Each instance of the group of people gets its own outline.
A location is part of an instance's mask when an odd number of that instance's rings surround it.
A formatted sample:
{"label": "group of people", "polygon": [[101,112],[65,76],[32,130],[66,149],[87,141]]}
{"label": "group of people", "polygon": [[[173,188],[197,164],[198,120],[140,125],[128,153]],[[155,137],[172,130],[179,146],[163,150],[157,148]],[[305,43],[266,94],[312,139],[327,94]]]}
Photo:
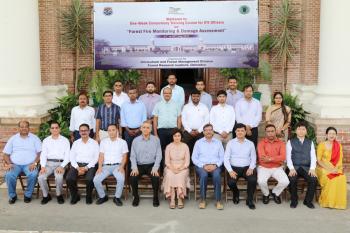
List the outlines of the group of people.
{"label": "group of people", "polygon": [[[237,181],[241,177],[247,180],[247,192],[246,205],[251,209],[255,209],[253,198],[258,183],[263,195],[263,203],[268,205],[270,197],[278,204],[282,203],[280,196],[284,189],[289,186],[291,197],[290,207],[295,208],[298,204],[297,182],[300,176],[306,180],[308,187],[303,204],[310,208],[314,208],[313,201],[318,181],[322,189],[319,202],[322,207],[346,209],[346,178],[342,171],[342,146],[336,139],[337,130],[331,126],[326,130],[327,140],[319,144],[316,153],[314,143],[306,137],[307,125],[301,121],[296,127],[296,137],[288,140],[288,131],[291,121],[291,109],[283,104],[283,93],[276,92],[273,97],[273,104],[266,110],[265,138],[258,142],[258,127],[262,120],[262,107],[259,101],[253,98],[253,85],[244,86],[243,92],[237,90],[237,77],[228,78],[228,89],[217,92],[218,105],[212,106],[213,101],[211,95],[205,92],[205,83],[199,79],[186,104],[184,90],[176,84],[177,80],[175,74],[170,74],[167,79],[168,83],[161,91],[161,95],[155,93],[155,83],[149,82],[146,86],[146,93],[139,97],[136,87],[131,87],[126,94],[120,81],[114,82],[114,91],[104,91],[103,96],[104,102],[96,110],[88,105],[88,95],[81,93],[78,99],[79,105],[72,109],[69,128],[71,132],[70,140],[60,135],[60,124],[51,121],[50,128],[51,135],[44,139],[42,143],[38,137],[29,132],[29,121],[19,121],[19,132],[9,139],[3,151],[6,172],[5,179],[8,186],[9,203],[13,204],[17,200],[16,181],[19,174],[24,173],[27,177],[27,188],[24,194],[24,202],[30,202],[37,179],[42,191],[42,204],[48,203],[52,198],[50,194],[47,180],[50,175],[55,175],[57,203],[64,203],[62,192],[64,176],[70,192],[70,204],[76,204],[80,199],[77,183],[78,177],[83,176],[86,182],[86,204],[93,203],[92,193],[95,186],[98,196],[96,205],[109,201],[102,184],[107,177],[114,175],[117,184],[113,201],[118,207],[123,204],[121,197],[125,181],[129,179],[133,196],[132,206],[139,206],[138,180],[144,175],[150,176],[153,190],[153,206],[159,206],[158,188],[162,187],[164,194],[169,200],[169,208],[183,208],[185,198],[190,187],[190,167],[193,166],[199,179],[200,193],[199,209],[207,208],[206,193],[208,176],[212,177],[216,207],[219,211],[224,208],[221,201],[222,173],[228,171],[228,185],[233,195],[233,203],[237,204],[241,201]],[[273,189],[269,190],[268,180],[272,177],[278,182]]]}

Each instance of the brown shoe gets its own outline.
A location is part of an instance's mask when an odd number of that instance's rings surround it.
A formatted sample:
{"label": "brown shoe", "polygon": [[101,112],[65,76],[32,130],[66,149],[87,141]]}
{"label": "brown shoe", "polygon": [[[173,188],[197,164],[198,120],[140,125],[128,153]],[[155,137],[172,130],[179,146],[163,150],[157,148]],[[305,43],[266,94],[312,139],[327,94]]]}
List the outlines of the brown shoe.
{"label": "brown shoe", "polygon": [[176,208],[175,201],[176,200],[170,200],[169,205],[170,210],[171,209],[175,209]]}
{"label": "brown shoe", "polygon": [[223,204],[219,201],[216,203],[216,206],[217,210],[223,210],[224,208]]}
{"label": "brown shoe", "polygon": [[179,198],[178,201],[178,207],[179,209],[183,209],[184,207],[184,203],[183,198]]}
{"label": "brown shoe", "polygon": [[201,200],[199,204],[199,209],[205,209],[206,207],[206,201],[205,200]]}

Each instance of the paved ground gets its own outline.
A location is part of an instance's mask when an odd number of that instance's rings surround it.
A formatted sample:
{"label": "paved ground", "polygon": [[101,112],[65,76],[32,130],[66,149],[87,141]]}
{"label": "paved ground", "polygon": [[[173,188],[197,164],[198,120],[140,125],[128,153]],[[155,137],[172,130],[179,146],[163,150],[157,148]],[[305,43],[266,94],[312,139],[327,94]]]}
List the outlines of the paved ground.
{"label": "paved ground", "polygon": [[231,202],[225,203],[225,209],[221,211],[216,210],[212,201],[206,210],[198,210],[195,200],[187,201],[185,209],[169,210],[166,200],[162,200],[160,208],[152,207],[151,199],[142,199],[139,208],[132,207],[130,198],[125,202],[123,207],[116,207],[111,200],[100,206],[94,205],[86,206],[85,199],[73,207],[69,203],[58,205],[55,200],[44,206],[40,205],[40,199],[35,199],[29,204],[24,203],[21,194],[20,199],[15,205],[8,205],[6,190],[0,188],[0,233],[5,232],[9,233],[13,230],[28,232],[33,231],[41,232],[48,231],[81,232],[121,232],[136,233],[140,232],[155,233],[188,233],[192,232],[205,233],[233,232],[275,233],[279,232],[290,233],[294,232],[321,233],[350,233],[350,209],[344,211],[325,209],[318,207],[312,211],[301,204],[297,209],[290,209],[288,203],[284,202],[280,206],[273,203],[266,206],[259,202],[255,211],[250,210],[241,202],[238,206],[234,206]]}

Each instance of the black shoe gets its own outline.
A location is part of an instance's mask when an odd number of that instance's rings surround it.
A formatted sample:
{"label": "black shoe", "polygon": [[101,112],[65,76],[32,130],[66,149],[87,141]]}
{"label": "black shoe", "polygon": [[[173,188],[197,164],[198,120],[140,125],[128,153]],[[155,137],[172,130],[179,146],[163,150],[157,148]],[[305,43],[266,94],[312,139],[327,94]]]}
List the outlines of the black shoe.
{"label": "black shoe", "polygon": [[134,197],[132,204],[132,206],[137,207],[139,204],[139,197],[137,196],[138,197]]}
{"label": "black shoe", "polygon": [[233,200],[232,200],[234,204],[238,204],[240,200],[239,197],[239,192],[235,193],[234,191],[233,193]]}
{"label": "black shoe", "polygon": [[42,201],[41,202],[42,205],[44,205],[48,203],[48,202],[52,200],[51,196],[49,193],[47,197],[43,197]]}
{"label": "black shoe", "polygon": [[160,205],[159,200],[159,198],[158,197],[154,197],[153,200],[153,207],[158,207]]}
{"label": "black shoe", "polygon": [[24,196],[24,202],[26,203],[30,203],[31,201],[31,197],[28,197]]}
{"label": "black shoe", "polygon": [[62,195],[58,195],[60,196],[57,196],[57,200],[58,204],[64,204],[64,199]]}
{"label": "black shoe", "polygon": [[251,201],[247,201],[246,204],[249,208],[249,209],[253,210],[256,209],[255,204]]}
{"label": "black shoe", "polygon": [[290,208],[296,208],[298,204],[298,202],[296,201],[291,201]]}
{"label": "black shoe", "polygon": [[309,203],[304,201],[303,204],[309,208],[312,209],[316,208],[315,207],[312,202]]}
{"label": "black shoe", "polygon": [[91,203],[92,205],[93,200],[92,202],[92,197],[90,197],[86,196],[86,204],[90,205]]}
{"label": "black shoe", "polygon": [[102,198],[98,198],[98,200],[96,202],[97,206],[98,205],[104,204],[103,203],[108,201],[108,196],[106,195]]}
{"label": "black shoe", "polygon": [[272,193],[272,195],[273,199],[276,204],[281,204],[281,198],[274,193]]}
{"label": "black shoe", "polygon": [[73,205],[80,201],[80,195],[78,195],[74,198],[72,198],[70,203]]}
{"label": "black shoe", "polygon": [[14,204],[15,203],[17,199],[17,195],[13,197],[14,198],[9,199],[9,204]]}
{"label": "black shoe", "polygon": [[263,195],[263,204],[268,204],[270,199],[270,198],[269,194],[268,196]]}
{"label": "black shoe", "polygon": [[122,206],[123,204],[120,198],[118,198],[114,197],[113,200],[114,203],[118,206]]}

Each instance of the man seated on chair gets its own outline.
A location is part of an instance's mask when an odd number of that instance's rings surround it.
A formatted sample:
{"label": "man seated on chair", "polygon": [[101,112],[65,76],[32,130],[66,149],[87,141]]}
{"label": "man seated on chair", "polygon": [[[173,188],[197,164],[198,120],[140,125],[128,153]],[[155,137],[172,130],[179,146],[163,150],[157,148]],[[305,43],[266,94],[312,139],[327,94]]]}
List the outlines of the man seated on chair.
{"label": "man seated on chair", "polygon": [[96,165],[98,160],[99,154],[99,145],[96,141],[89,137],[89,131],[90,133],[89,125],[85,124],[81,124],[79,128],[81,138],[75,141],[72,146],[70,153],[70,159],[71,165],[70,169],[67,174],[66,181],[68,187],[70,191],[71,197],[71,204],[75,204],[80,201],[80,197],[78,193],[77,181],[79,176],[84,176],[86,183],[86,204],[92,204],[92,192],[94,187],[93,180],[96,170]]}
{"label": "man seated on chair", "polygon": [[158,137],[151,135],[151,131],[152,127],[148,121],[144,121],[141,127],[142,134],[134,139],[132,144],[130,156],[131,166],[132,172],[131,170],[130,179],[133,196],[134,198],[132,204],[135,207],[139,205],[138,182],[139,178],[145,175],[150,176],[153,190],[153,206],[158,208],[159,204],[159,200],[158,196],[159,188],[159,169],[162,158],[162,153],[160,141]]}
{"label": "man seated on chair", "polygon": [[22,172],[26,175],[27,179],[27,187],[24,193],[24,202],[28,204],[31,200],[32,194],[36,183],[38,171],[37,170],[37,163],[39,160],[41,149],[41,142],[39,138],[35,135],[29,132],[29,121],[20,121],[18,124],[19,132],[11,137],[6,144],[3,150],[4,168],[6,172],[5,176],[5,180],[8,188],[9,202],[10,204],[14,204],[17,199],[16,188],[17,178]]}
{"label": "man seated on chair", "polygon": [[314,144],[311,140],[305,137],[307,133],[307,126],[305,122],[299,122],[296,127],[296,137],[291,139],[287,143],[286,150],[287,164],[289,172],[288,174],[290,183],[291,202],[290,207],[292,208],[296,208],[298,204],[297,183],[299,177],[303,177],[307,182],[308,186],[307,190],[303,204],[312,209],[315,208],[312,202],[315,194],[317,183],[317,179],[315,171],[317,161],[316,156]]}
{"label": "man seated on chair", "polygon": [[52,122],[50,125],[50,133],[52,134],[43,140],[42,149],[40,160],[41,170],[38,178],[38,182],[42,190],[43,198],[40,204],[46,204],[52,199],[49,193],[49,189],[47,179],[50,175],[54,173],[56,184],[56,193],[57,201],[60,205],[64,203],[64,199],[62,195],[63,189],[63,178],[65,171],[65,167],[69,162],[70,148],[70,144],[68,139],[60,135],[60,126],[58,122]]}
{"label": "man seated on chair", "polygon": [[272,124],[268,124],[265,128],[266,137],[259,142],[258,147],[258,161],[259,165],[257,169],[258,179],[258,183],[260,187],[263,194],[263,204],[269,204],[270,191],[268,185],[268,181],[271,176],[278,182],[276,186],[272,190],[271,194],[276,204],[281,204],[281,200],[280,195],[287,186],[288,186],[289,182],[288,176],[286,174],[283,167],[286,157],[286,147],[285,143],[281,140],[277,138],[276,133],[276,127]]}
{"label": "man seated on chair", "polygon": [[100,205],[108,200],[108,196],[104,191],[102,183],[104,179],[111,175],[115,177],[117,182],[116,185],[115,197],[113,198],[113,202],[118,206],[122,206],[123,204],[120,198],[123,190],[125,178],[125,165],[127,161],[127,153],[129,152],[128,147],[126,141],[119,137],[118,128],[116,125],[113,124],[108,126],[108,133],[109,137],[102,140],[100,144],[100,152],[98,164],[98,169],[95,176],[93,181],[98,194],[99,198],[96,202],[96,204]]}
{"label": "man seated on chair", "polygon": [[217,139],[213,137],[214,133],[213,126],[210,124],[206,124],[203,128],[204,137],[198,140],[195,144],[192,155],[192,160],[199,178],[200,184],[200,201],[199,208],[202,209],[206,208],[206,196],[208,175],[212,175],[214,188],[216,204],[216,208],[219,210],[223,210],[223,205],[221,202],[221,167],[223,163],[224,157],[224,149],[222,143]]}
{"label": "man seated on chair", "polygon": [[228,181],[228,185],[233,193],[233,203],[238,205],[239,201],[239,191],[237,186],[237,182],[240,177],[242,177],[247,180],[247,196],[246,205],[251,209],[255,209],[255,205],[253,199],[254,193],[256,189],[257,177],[255,169],[256,165],[256,152],[255,148],[254,143],[246,138],[246,125],[237,122],[235,129],[236,137],[228,142],[225,153],[224,163],[225,167],[229,174]]}

